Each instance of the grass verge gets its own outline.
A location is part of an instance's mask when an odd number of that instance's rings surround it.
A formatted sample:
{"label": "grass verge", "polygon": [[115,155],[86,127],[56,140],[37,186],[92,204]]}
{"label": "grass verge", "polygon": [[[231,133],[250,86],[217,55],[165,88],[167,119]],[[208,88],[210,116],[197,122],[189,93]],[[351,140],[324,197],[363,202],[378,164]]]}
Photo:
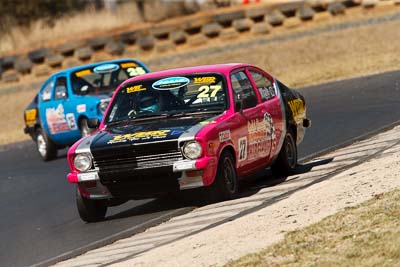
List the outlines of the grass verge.
{"label": "grass verge", "polygon": [[235,261],[228,263],[225,267],[254,266],[398,266],[400,259],[400,189],[393,192],[377,195],[371,200],[328,217],[320,222],[300,230],[287,233],[284,240],[257,253],[247,255]]}
{"label": "grass verge", "polygon": [[37,91],[22,91],[8,94],[0,95],[0,114],[2,129],[0,132],[0,144],[5,144],[12,143],[20,141],[28,140],[29,136],[24,134],[23,130],[24,124],[23,115],[23,111],[28,104],[32,101],[36,92]]}
{"label": "grass verge", "polygon": [[5,54],[15,50],[20,51],[36,48],[46,47],[64,42],[64,41],[86,36],[92,36],[97,33],[101,33],[110,30],[121,27],[127,27],[141,22],[141,18],[136,6],[134,3],[125,3],[117,8],[115,13],[106,10],[98,11],[90,10],[70,16],[66,16],[56,20],[51,28],[45,20],[39,20],[33,23],[28,27],[16,26],[12,27],[9,31],[0,35],[0,54]]}

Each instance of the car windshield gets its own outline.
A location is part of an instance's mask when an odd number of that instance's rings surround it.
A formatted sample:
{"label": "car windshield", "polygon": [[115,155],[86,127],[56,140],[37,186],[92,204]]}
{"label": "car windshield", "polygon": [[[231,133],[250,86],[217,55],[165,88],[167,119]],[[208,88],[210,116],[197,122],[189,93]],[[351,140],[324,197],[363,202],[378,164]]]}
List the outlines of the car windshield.
{"label": "car windshield", "polygon": [[84,68],[71,73],[71,83],[74,94],[79,95],[92,95],[105,94],[113,92],[119,84],[129,78],[147,73],[146,68],[137,62],[131,61],[123,61],[125,62],[111,63],[102,63],[90,68]]}
{"label": "car windshield", "polygon": [[198,112],[221,112],[227,109],[228,105],[225,82],[222,75],[214,73],[203,73],[194,75],[182,75],[170,77],[163,77],[155,79],[150,79],[129,83],[119,90],[112,103],[105,121],[107,123],[111,123],[123,121],[130,119],[148,118],[160,116],[172,116],[190,114]]}

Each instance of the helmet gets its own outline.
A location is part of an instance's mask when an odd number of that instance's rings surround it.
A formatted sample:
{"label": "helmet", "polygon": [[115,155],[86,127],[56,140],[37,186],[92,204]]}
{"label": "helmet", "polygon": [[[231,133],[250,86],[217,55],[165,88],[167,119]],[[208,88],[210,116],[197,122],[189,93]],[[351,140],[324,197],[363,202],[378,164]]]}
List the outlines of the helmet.
{"label": "helmet", "polygon": [[155,112],[159,111],[160,106],[158,97],[155,95],[151,95],[143,97],[140,99],[139,112],[144,111]]}

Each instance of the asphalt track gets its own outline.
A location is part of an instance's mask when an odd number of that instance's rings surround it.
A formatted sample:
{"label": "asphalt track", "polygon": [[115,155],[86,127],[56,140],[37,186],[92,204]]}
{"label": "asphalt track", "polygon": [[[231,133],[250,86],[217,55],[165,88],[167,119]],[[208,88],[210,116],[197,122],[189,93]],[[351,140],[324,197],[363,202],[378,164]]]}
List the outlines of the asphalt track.
{"label": "asphalt track", "polygon": [[[0,148],[0,212],[0,266],[25,266],[47,261],[64,253],[79,253],[81,247],[101,245],[110,240],[134,233],[181,213],[189,211],[193,207],[181,205],[173,201],[158,200],[132,201],[115,208],[110,208],[106,221],[93,224],[85,224],[79,218],[76,210],[74,198],[74,187],[67,183],[65,176],[68,169],[64,150],[56,161],[45,163],[39,160],[31,141]],[[308,116],[312,119],[313,125],[309,130],[303,143],[299,148],[299,156],[303,158],[353,141],[360,137],[396,123],[400,120],[400,72],[392,72],[320,85],[299,89],[306,98],[308,108]]]}

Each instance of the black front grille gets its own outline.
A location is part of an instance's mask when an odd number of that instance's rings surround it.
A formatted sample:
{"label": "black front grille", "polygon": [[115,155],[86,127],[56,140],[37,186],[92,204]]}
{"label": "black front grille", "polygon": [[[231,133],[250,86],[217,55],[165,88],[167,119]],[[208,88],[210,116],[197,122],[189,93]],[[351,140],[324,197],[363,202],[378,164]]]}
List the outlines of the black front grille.
{"label": "black front grille", "polygon": [[118,157],[107,159],[99,160],[95,160],[94,165],[95,167],[99,168],[101,173],[112,172],[118,171],[119,172],[124,172],[132,170],[139,170],[172,166],[175,161],[183,159],[181,152],[168,152],[166,153],[161,153],[150,155],[136,156],[132,153],[133,155],[126,157]]}
{"label": "black front grille", "polygon": [[152,169],[157,168],[172,166],[175,161],[182,159],[182,154],[178,147],[177,139],[173,141],[159,142],[132,145],[132,144],[110,148],[106,148],[103,150],[97,150],[94,154],[94,165],[101,173],[114,172],[124,172],[136,170]]}
{"label": "black front grille", "polygon": [[183,158],[182,154],[179,150],[177,140],[173,141],[168,141],[160,143],[153,143],[134,145],[130,145],[101,151],[97,150],[94,154],[94,165],[99,171],[100,180],[110,191],[114,197],[139,198],[146,196],[150,196],[162,193],[179,190],[178,178],[180,177],[181,173],[173,173],[173,163]]}

